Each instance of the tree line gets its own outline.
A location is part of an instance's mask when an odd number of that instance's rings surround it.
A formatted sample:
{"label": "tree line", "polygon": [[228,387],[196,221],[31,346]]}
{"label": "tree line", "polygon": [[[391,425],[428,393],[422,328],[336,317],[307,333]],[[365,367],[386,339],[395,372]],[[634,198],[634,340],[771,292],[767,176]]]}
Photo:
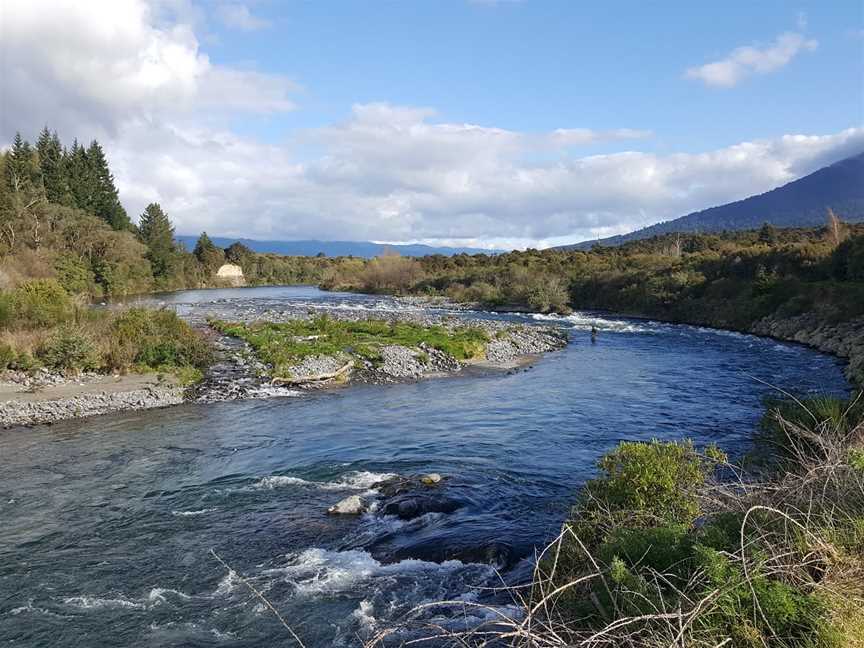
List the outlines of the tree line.
{"label": "tree line", "polygon": [[99,297],[125,295],[152,291],[216,285],[215,271],[226,261],[241,265],[249,283],[319,283],[332,261],[259,254],[238,243],[224,250],[214,245],[204,232],[191,252],[175,240],[175,225],[157,201],[149,204],[134,223],[123,206],[104,150],[96,139],[86,146],[74,140],[70,148],[63,145],[57,132],[44,128],[33,145],[18,133],[0,159],[0,290],[9,290],[31,279],[55,279],[68,293]]}

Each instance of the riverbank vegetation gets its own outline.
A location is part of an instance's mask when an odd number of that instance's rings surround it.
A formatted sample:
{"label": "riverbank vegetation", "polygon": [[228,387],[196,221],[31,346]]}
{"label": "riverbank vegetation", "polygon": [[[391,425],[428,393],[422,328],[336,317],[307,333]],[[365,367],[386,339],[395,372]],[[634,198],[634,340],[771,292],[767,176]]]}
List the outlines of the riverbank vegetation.
{"label": "riverbank vegetation", "polygon": [[[790,648],[852,648],[864,646],[864,405],[859,398],[850,402],[827,398],[775,403],[768,409],[759,443],[761,458],[773,459],[752,472],[731,464],[716,446],[699,449],[689,442],[622,443],[598,461],[598,475],[585,484],[559,537],[538,557],[533,580],[527,587],[512,589],[522,615],[489,608],[486,623],[455,632],[437,630],[436,642],[445,637],[452,645],[575,646],[683,647]],[[392,629],[376,637],[372,644],[385,641]]]}
{"label": "riverbank vegetation", "polygon": [[218,320],[211,321],[211,325],[222,333],[242,339],[253,348],[259,359],[273,368],[272,375],[276,378],[293,378],[292,369],[307,358],[322,356],[342,357],[349,361],[355,358],[377,364],[382,361],[381,348],[397,344],[422,353],[424,347],[443,351],[459,361],[482,357],[490,338],[485,330],[469,326],[446,327],[437,325],[427,326],[404,321],[366,320],[338,320],[323,316],[311,319],[298,319],[283,323],[260,322],[251,324],[226,322]]}
{"label": "riverbank vegetation", "polygon": [[589,644],[712,646],[855,646],[864,643],[864,409],[859,400],[850,404],[829,398],[772,406],[766,418],[763,443],[770,443],[774,463],[754,475],[729,464],[716,447],[698,451],[690,443],[624,443],[598,461],[600,475],[586,484],[559,539],[539,564],[535,595],[544,597],[562,586],[543,606],[552,612],[543,621],[575,642],[590,639]]}
{"label": "riverbank vegetation", "polygon": [[195,380],[211,358],[210,344],[172,311],[135,308],[118,311],[93,308],[76,302],[55,279],[40,279],[23,283],[12,291],[0,293],[0,370],[30,371],[41,368],[75,374],[84,371],[109,372],[167,372],[179,375],[185,381]]}
{"label": "riverbank vegetation", "polygon": [[417,259],[386,257],[334,268],[325,281],[326,288],[375,292],[442,295],[458,301],[479,302],[486,306],[550,312],[579,308],[602,309],[743,329],[753,321],[776,312],[795,314],[819,307],[828,309],[827,317],[845,319],[864,314],[864,226],[844,224],[833,214],[825,228],[779,230],[767,225],[758,230],[715,234],[672,234],[612,247],[596,247],[588,251],[555,249],[518,251],[497,255],[430,256]]}

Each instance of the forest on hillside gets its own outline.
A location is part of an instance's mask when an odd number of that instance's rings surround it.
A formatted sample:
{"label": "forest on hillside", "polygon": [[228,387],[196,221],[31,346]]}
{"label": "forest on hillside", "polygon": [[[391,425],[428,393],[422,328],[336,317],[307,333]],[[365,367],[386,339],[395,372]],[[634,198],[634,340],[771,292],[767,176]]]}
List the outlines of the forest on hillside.
{"label": "forest on hillside", "polygon": [[215,246],[204,232],[191,252],[175,240],[174,225],[157,201],[150,204],[133,220],[121,203],[110,165],[98,140],[85,146],[74,140],[69,148],[63,145],[57,133],[44,128],[33,145],[18,133],[6,152],[0,153],[0,290],[10,290],[32,279],[55,279],[66,292],[88,298],[99,298],[175,289],[216,285],[215,270],[226,261],[241,264],[250,283],[318,283],[330,261],[256,253],[239,243],[224,249]]}

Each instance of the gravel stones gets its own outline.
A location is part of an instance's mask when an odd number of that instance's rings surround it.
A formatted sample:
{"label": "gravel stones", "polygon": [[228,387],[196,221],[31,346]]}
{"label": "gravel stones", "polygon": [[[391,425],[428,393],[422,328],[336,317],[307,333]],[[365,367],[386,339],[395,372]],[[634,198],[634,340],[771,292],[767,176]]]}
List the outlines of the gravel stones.
{"label": "gravel stones", "polygon": [[8,401],[0,403],[0,426],[5,427],[51,423],[66,419],[84,417],[120,411],[139,410],[178,404],[183,402],[183,388],[175,386],[167,386],[108,393],[102,392],[83,394],[68,398],[39,401]]}

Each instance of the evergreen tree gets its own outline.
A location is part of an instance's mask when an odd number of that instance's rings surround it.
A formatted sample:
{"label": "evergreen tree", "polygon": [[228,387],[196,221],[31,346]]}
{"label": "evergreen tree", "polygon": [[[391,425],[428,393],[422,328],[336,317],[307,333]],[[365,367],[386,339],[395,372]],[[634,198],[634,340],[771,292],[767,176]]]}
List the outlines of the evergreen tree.
{"label": "evergreen tree", "polygon": [[46,198],[49,202],[62,204],[66,196],[66,184],[64,162],[64,152],[56,132],[50,132],[46,126],[40,134],[36,148],[38,153],[40,170]]}
{"label": "evergreen tree", "polygon": [[239,242],[235,242],[225,249],[225,257],[230,262],[245,268],[251,258],[254,257],[254,252],[250,248]]}
{"label": "evergreen tree", "polygon": [[206,267],[209,271],[213,271],[224,262],[224,253],[222,249],[215,246],[205,232],[202,232],[195,246],[193,253],[200,263]]}
{"label": "evergreen tree", "polygon": [[91,213],[95,212],[94,207],[95,181],[85,148],[79,144],[76,138],[65,157],[66,176],[70,192],[69,201],[71,206]]}
{"label": "evergreen tree", "polygon": [[30,193],[37,189],[40,182],[38,168],[34,163],[33,150],[30,144],[21,137],[20,133],[16,133],[11,150],[7,158],[5,172],[5,178],[8,188],[15,193]]}
{"label": "evergreen tree", "polygon": [[86,152],[86,157],[93,183],[93,194],[91,200],[92,212],[107,222],[116,230],[131,230],[131,221],[120,203],[113,176],[109,170],[107,160],[101,147],[97,141],[93,140]]}
{"label": "evergreen tree", "polygon": [[174,230],[169,218],[158,203],[151,203],[145,209],[140,219],[139,226],[140,239],[148,247],[147,257],[151,264],[154,276],[159,277],[166,277],[172,273],[173,263],[175,257]]}

